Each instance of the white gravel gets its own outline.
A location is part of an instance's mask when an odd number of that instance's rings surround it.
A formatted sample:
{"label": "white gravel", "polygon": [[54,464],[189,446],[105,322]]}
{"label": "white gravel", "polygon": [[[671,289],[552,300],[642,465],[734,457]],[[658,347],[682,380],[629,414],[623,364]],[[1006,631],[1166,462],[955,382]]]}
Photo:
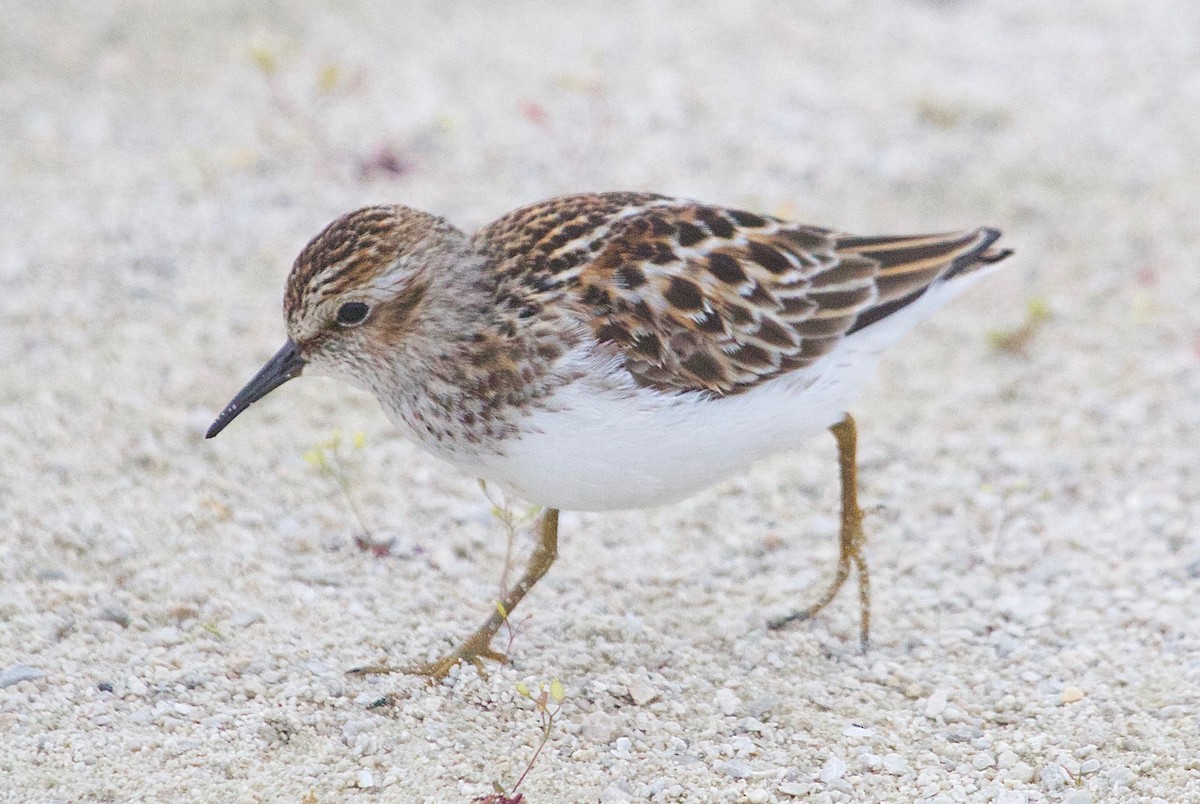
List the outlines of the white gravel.
{"label": "white gravel", "polygon": [[[1200,427],[1200,8],[1192,1],[1052,3],[1036,0],[580,4],[407,2],[245,4],[208,0],[171,7],[128,2],[15,4],[0,30],[0,801],[466,801],[518,778],[542,733],[537,713],[513,687],[561,678],[567,698],[522,789],[529,801],[1200,802],[1200,551],[1196,438]],[[214,413],[282,340],[279,297],[291,256],[334,214],[372,201],[406,201],[473,227],[523,202],[579,189],[655,189],[873,233],[997,224],[1018,253],[1008,270],[957,301],[892,354],[858,409],[875,603],[873,649],[859,654],[853,593],[794,631],[768,633],[764,621],[797,606],[831,571],[836,551],[835,455],[829,438],[675,507],[605,515],[563,515],[561,561],[518,611],[511,665],[430,688],[414,678],[347,678],[354,665],[430,657],[485,617],[499,578],[505,542],[475,484],[395,438],[372,400],[341,385],[306,379],[283,388],[210,443],[201,436]],[[394,539],[388,558],[353,546],[360,527],[334,483],[302,458],[334,430],[366,433],[366,446],[345,456],[355,500],[376,539]],[[1019,327],[1030,296],[1053,311],[1020,355],[994,349],[988,333]],[[367,708],[390,691],[394,707]]]}

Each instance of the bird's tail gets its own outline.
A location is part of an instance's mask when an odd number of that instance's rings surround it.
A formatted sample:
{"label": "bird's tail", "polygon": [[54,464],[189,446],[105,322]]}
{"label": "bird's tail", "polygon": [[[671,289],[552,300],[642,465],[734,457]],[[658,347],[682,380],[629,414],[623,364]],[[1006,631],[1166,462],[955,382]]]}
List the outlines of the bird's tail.
{"label": "bird's tail", "polygon": [[861,312],[849,332],[854,332],[883,319],[915,301],[932,285],[962,276],[1003,260],[1012,253],[1010,249],[992,247],[1002,234],[998,229],[983,227],[963,232],[931,235],[870,237],[842,236],[837,238],[836,247],[839,254],[869,259],[879,265],[876,277],[877,298],[875,304]]}

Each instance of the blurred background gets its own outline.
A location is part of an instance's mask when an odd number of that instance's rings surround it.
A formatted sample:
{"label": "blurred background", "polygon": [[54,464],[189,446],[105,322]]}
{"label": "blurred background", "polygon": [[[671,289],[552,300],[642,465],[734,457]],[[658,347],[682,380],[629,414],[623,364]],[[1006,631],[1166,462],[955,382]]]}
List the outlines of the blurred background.
{"label": "blurred background", "polygon": [[[1194,747],[1200,646],[1194,614],[1200,566],[1195,438],[1200,422],[1200,5],[1190,2],[959,0],[553,4],[546,2],[107,2],[8,3],[0,30],[0,547],[0,719],[17,800],[193,793],[209,799],[332,798],[382,786],[422,800],[466,800],[520,774],[537,721],[510,701],[515,679],[562,674],[572,708],[526,787],[543,800],[781,800],[824,793],[845,800],[1068,800],[1067,777],[1093,801],[1198,795]],[[366,714],[360,696],[390,682],[345,682],[341,670],[382,657],[415,657],[474,626],[499,577],[504,541],[474,484],[397,439],[367,396],[324,381],[293,382],[208,444],[201,435],[217,411],[283,339],[280,294],[293,255],[335,214],[374,202],[405,202],[472,229],[519,205],[564,192],[651,189],[871,235],[997,225],[1017,256],[896,349],[861,408],[863,479],[876,572],[876,652],[855,654],[853,594],[808,629],[777,636],[761,629],[833,566],[836,493],[831,445],[776,461],[690,502],[658,511],[564,517],[564,558],[526,606],[537,609],[516,648],[520,660],[464,692],[390,680],[412,696],[387,717]],[[773,705],[724,722],[708,702],[723,688]],[[634,684],[655,688],[666,710],[627,703]],[[338,477],[328,468],[332,429],[343,431]],[[766,725],[744,752],[745,717]],[[847,723],[874,722],[867,748]],[[861,756],[901,757],[879,771]]]}

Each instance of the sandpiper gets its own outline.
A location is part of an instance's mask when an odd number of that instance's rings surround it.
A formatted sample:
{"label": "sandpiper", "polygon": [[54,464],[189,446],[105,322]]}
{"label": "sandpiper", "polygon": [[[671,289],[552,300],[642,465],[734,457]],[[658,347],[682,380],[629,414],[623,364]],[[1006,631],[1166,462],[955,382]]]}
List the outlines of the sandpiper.
{"label": "sandpiper", "polygon": [[441,218],[401,205],[368,206],[337,218],[302,250],[288,277],[284,301],[288,338],[282,347],[219,415],[206,435],[211,439],[252,403],[304,371],[336,376],[374,392],[393,424],[424,448],[460,468],[543,506],[539,539],[522,576],[479,629],[442,659],[397,669],[441,677],[460,661],[505,660],[490,644],[499,627],[556,558],[559,509],[593,511],[651,506],[678,500],[778,452],[795,449],[816,432],[830,428],[838,443],[842,494],[839,562],[833,582],[814,604],[769,624],[775,627],[811,616],[831,601],[854,568],[858,573],[861,608],[860,638],[865,646],[870,626],[869,583],[856,481],[856,429],[848,411],[882,352],[918,322],[1011,252],[993,246],[1001,233],[991,228],[918,236],[857,236],[744,211],[645,193],[618,192],[565,196],[517,209],[469,236]]}

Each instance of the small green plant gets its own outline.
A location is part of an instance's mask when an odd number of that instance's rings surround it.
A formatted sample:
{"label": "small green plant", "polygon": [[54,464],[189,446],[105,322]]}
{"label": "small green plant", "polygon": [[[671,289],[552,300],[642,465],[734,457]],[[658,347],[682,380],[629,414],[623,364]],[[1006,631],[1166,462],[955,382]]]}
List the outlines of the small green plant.
{"label": "small green plant", "polygon": [[[338,84],[339,72],[335,65],[327,65],[319,72],[314,81],[315,99],[309,99],[307,103],[294,100],[285,90],[281,76],[282,48],[279,44],[265,41],[256,41],[250,45],[249,52],[250,59],[264,80],[278,119],[286,121],[303,133],[319,152],[327,156],[336,153],[320,121],[324,118],[324,105]],[[315,108],[311,113],[308,109],[309,105]]]}
{"label": "small green plant", "polygon": [[208,622],[201,625],[202,630],[208,633],[217,639],[222,640],[226,638],[225,634],[221,631],[215,623]]}
{"label": "small green plant", "polygon": [[344,446],[341,432],[335,429],[329,438],[317,444],[314,448],[303,454],[304,460],[325,475],[333,479],[352,513],[357,521],[361,532],[355,536],[355,543],[360,549],[367,550],[380,557],[387,555],[391,546],[391,540],[378,540],[368,525],[351,491],[351,483],[347,466],[348,452],[356,452],[362,450],[366,443],[365,433],[355,432],[350,440],[349,450]]}
{"label": "small green plant", "polygon": [[495,603],[496,609],[502,619],[507,636],[507,640],[501,655],[507,656],[511,653],[512,647],[519,632],[522,626],[532,615],[525,615],[515,623],[510,620],[508,612],[503,602],[498,599]]}
{"label": "small green plant", "polygon": [[327,166],[352,164],[362,181],[378,176],[396,178],[410,173],[414,166],[405,154],[392,144],[381,144],[365,155],[351,153],[335,145],[330,135],[326,121],[335,116],[332,111],[333,104],[345,96],[359,93],[365,80],[363,71],[348,71],[338,64],[329,62],[321,66],[311,81],[310,89],[297,96],[288,92],[282,77],[283,45],[262,40],[250,44],[248,57],[263,79],[274,108],[273,119],[284,122],[300,133],[324,160]]}
{"label": "small green plant", "polygon": [[1027,347],[1046,321],[1051,318],[1051,309],[1043,297],[1032,297],[1027,301],[1025,320],[1015,328],[1008,330],[996,330],[988,334],[992,347],[997,350],[1022,355],[1026,354]]}
{"label": "small green plant", "polygon": [[565,690],[560,680],[556,678],[547,683],[539,683],[536,695],[524,682],[519,682],[514,686],[518,695],[531,701],[540,721],[541,733],[537,747],[520,776],[508,791],[498,782],[493,783],[495,793],[473,798],[475,804],[522,804],[524,797],[518,790],[532,769],[550,738],[555,718],[561,710],[565,697]]}
{"label": "small green plant", "polygon": [[487,485],[487,480],[480,479],[479,486],[488,502],[492,504],[492,514],[504,529],[505,540],[504,545],[504,569],[500,574],[500,593],[497,599],[497,609],[505,623],[509,623],[508,614],[498,603],[509,595],[509,575],[512,570],[512,542],[516,541],[517,529],[536,520],[541,513],[541,505],[531,505],[519,515],[512,511],[512,505],[502,492],[498,498]]}

